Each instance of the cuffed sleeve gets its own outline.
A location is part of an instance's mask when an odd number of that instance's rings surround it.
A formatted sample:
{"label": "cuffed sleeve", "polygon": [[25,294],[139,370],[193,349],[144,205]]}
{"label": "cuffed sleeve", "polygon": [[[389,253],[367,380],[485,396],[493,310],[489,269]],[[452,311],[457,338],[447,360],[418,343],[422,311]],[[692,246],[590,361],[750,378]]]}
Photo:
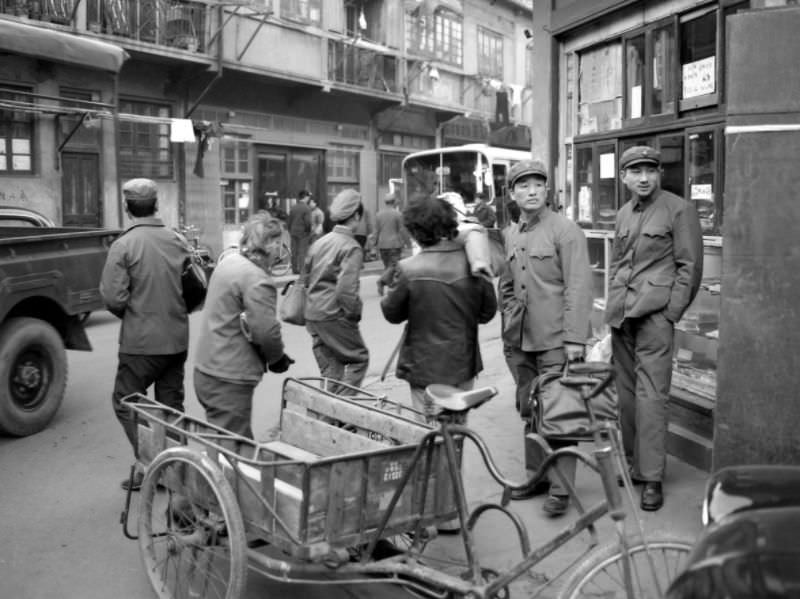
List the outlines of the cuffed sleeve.
{"label": "cuffed sleeve", "polygon": [[101,277],[100,292],[102,299],[107,309],[117,317],[122,318],[127,307],[130,297],[130,280],[124,250],[120,245],[112,245],[108,253]]}

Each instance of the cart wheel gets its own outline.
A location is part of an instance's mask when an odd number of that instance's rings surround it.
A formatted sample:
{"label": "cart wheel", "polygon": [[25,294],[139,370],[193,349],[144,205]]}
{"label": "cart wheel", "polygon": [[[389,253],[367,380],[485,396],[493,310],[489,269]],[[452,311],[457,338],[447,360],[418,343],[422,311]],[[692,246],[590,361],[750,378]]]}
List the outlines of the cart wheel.
{"label": "cart wheel", "polygon": [[[628,552],[630,560],[632,584],[635,598],[648,597],[658,598],[665,595],[668,585],[682,571],[692,547],[691,543],[681,539],[665,536],[648,541],[646,546],[641,542],[631,545]],[[627,598],[624,579],[624,556],[619,544],[615,542],[599,548],[589,554],[576,569],[558,596],[562,599],[578,599],[582,597]]]}
{"label": "cart wheel", "polygon": [[142,484],[138,528],[140,551],[146,572],[159,599],[182,599],[186,597],[217,599],[239,599],[246,582],[247,569],[245,532],[241,512],[231,487],[218,467],[206,456],[181,446],[161,452],[148,467]]}

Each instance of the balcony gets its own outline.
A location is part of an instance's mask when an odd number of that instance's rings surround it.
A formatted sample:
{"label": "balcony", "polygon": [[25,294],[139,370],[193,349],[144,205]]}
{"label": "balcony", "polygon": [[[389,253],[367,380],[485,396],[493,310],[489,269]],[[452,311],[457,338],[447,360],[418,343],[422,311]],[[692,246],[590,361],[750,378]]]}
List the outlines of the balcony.
{"label": "balcony", "polygon": [[125,37],[134,40],[196,52],[206,52],[206,40],[207,6],[201,3],[158,0],[88,0],[86,10],[87,27],[91,31]]}
{"label": "balcony", "polygon": [[69,24],[71,20],[74,4],[74,0],[0,0],[0,13],[23,17],[41,21],[45,21],[63,24]]}
{"label": "balcony", "polygon": [[328,79],[333,82],[347,84],[375,91],[394,94],[398,93],[398,61],[396,57],[382,53],[376,49],[361,47],[366,42],[358,42],[343,40],[328,40]]}

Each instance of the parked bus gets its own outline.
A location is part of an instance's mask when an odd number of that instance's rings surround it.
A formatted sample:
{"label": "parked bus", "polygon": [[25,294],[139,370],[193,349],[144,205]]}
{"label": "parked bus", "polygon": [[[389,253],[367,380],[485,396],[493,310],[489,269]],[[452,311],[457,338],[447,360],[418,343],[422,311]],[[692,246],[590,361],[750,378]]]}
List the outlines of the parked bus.
{"label": "parked bus", "polygon": [[403,161],[403,169],[402,196],[405,204],[418,197],[428,197],[452,191],[461,195],[469,212],[474,204],[476,194],[483,193],[487,203],[494,206],[498,220],[498,226],[502,227],[508,220],[506,202],[508,196],[506,188],[506,172],[515,162],[531,158],[531,152],[489,146],[484,144],[468,144],[420,151],[407,155]]}

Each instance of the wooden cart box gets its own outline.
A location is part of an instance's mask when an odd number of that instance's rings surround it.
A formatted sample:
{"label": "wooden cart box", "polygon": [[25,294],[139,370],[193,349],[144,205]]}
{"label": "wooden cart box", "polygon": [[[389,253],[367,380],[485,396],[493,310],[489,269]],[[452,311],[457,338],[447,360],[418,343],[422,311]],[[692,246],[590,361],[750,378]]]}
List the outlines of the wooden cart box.
{"label": "wooden cart box", "polygon": [[[139,418],[138,457],[145,465],[167,447],[181,445],[195,446],[219,464],[236,495],[249,536],[261,538],[301,559],[316,559],[328,554],[331,548],[354,546],[372,539],[404,473],[409,469],[419,442],[432,428],[415,420],[412,410],[362,390],[348,397],[333,392],[340,384],[322,378],[286,379],[283,388],[279,438],[266,443],[258,443],[181,414],[145,398],[133,406]],[[424,505],[422,494],[426,460],[423,454],[388,521],[383,537],[412,530],[420,519],[423,527],[456,517],[454,494],[447,469],[445,450],[440,440],[433,450]],[[460,461],[461,442],[456,442]]]}

